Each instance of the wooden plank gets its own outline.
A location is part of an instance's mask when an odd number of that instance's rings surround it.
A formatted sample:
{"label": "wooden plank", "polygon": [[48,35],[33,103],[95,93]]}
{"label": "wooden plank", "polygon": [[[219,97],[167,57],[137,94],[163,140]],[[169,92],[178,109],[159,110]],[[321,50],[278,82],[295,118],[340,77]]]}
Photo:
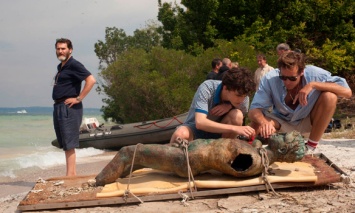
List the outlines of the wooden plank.
{"label": "wooden plank", "polygon": [[[24,211],[42,210],[49,209],[63,209],[74,208],[89,207],[100,206],[117,205],[129,203],[139,203],[141,199],[144,202],[169,200],[182,199],[181,195],[175,193],[173,194],[152,195],[140,196],[139,198],[140,200],[132,196],[125,199],[121,197],[105,198],[98,198],[94,200],[90,200],[67,202],[41,203],[30,205],[18,205],[17,210]],[[265,191],[266,189],[265,185],[259,185],[255,186],[249,186],[245,187],[229,188],[209,190],[204,190],[193,192],[192,196],[189,192],[184,192],[184,194],[188,195],[191,199],[192,197],[196,198],[201,197],[206,197],[220,195],[233,194],[246,192],[259,191]],[[315,185],[312,183],[274,183],[272,185],[274,189],[290,188],[295,187],[308,187]],[[315,154],[314,156],[319,160],[323,161],[333,169],[333,173],[335,172],[338,174],[345,174],[342,170],[330,161],[327,157],[322,154]]]}
{"label": "wooden plank", "polygon": [[[61,203],[55,203],[41,204],[18,206],[17,209],[21,211],[28,211],[50,209],[62,209],[71,208],[86,207],[103,206],[123,204],[130,203],[140,203],[140,200],[144,202],[182,199],[181,195],[175,193],[173,194],[152,195],[140,196],[138,201],[138,199],[132,196],[127,198],[126,201],[123,197],[107,198],[101,198],[96,200],[86,201],[81,201]],[[191,199],[193,194],[194,198],[220,195],[233,194],[247,192],[258,191],[262,191],[266,190],[265,185],[260,185],[256,186],[252,186],[233,188],[210,190],[197,191],[192,193],[188,192],[184,192],[184,194],[188,195]],[[276,189],[295,187],[293,185],[273,184],[273,188]]]}
{"label": "wooden plank", "polygon": [[319,154],[314,154],[321,159],[323,159],[327,165],[328,164],[331,167],[337,172],[340,174],[342,174],[347,176],[349,175],[342,170],[328,158],[322,153],[317,153]]}

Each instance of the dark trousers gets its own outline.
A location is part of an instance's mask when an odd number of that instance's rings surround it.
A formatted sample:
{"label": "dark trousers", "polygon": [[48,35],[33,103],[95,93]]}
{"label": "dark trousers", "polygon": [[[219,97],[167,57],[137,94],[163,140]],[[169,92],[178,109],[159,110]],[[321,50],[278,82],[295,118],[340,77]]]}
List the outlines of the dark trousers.
{"label": "dark trousers", "polygon": [[79,134],[80,126],[82,121],[83,113],[83,107],[81,103],[74,105],[71,108],[63,102],[54,104],[53,118],[53,122],[56,135],[58,142],[60,146],[64,150],[68,150],[79,147]]}

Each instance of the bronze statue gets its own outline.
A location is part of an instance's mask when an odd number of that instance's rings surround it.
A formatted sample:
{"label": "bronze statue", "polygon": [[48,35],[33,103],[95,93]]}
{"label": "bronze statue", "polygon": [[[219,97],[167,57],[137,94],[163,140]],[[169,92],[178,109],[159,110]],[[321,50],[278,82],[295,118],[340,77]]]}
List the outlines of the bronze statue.
{"label": "bronze statue", "polygon": [[[252,145],[242,140],[236,139],[198,139],[190,142],[188,146],[188,154],[190,167],[193,175],[212,169],[223,173],[237,177],[244,177],[258,175],[264,170],[260,149],[265,150],[266,156],[270,164],[276,161],[283,162],[294,162],[302,159],[305,152],[305,145],[303,137],[296,131],[290,133],[276,134],[263,141],[269,143],[264,149],[260,140],[254,140]],[[182,177],[188,177],[186,157],[182,148],[169,145],[164,145],[152,144],[148,145],[138,144],[121,148],[116,155],[111,161],[96,177],[96,185],[101,186],[115,182],[117,178],[124,177],[129,174],[135,150],[136,149],[134,161],[133,171],[142,168],[150,168],[157,169],[174,173]]]}

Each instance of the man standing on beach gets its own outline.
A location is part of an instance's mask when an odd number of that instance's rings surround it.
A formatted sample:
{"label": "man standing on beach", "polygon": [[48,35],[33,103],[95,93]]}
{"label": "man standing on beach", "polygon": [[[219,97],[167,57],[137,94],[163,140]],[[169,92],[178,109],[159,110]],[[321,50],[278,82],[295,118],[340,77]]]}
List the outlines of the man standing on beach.
{"label": "man standing on beach", "polygon": [[[57,73],[54,79],[54,82],[52,96],[54,103],[53,119],[54,127],[57,139],[60,146],[65,151],[66,161],[66,176],[76,176],[76,157],[75,148],[79,148],[79,131],[82,120],[83,112],[83,106],[82,101],[91,90],[96,81],[92,74],[79,62],[71,56],[73,49],[72,43],[69,39],[61,38],[56,40],[55,46],[57,58],[61,62],[57,67]],[[81,84],[84,79],[85,85],[81,92]]]}

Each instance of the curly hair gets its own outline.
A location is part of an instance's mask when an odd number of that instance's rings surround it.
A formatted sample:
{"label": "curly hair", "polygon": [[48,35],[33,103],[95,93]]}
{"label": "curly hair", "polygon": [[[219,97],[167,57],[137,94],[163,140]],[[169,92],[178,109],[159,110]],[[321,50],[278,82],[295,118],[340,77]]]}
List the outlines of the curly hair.
{"label": "curly hair", "polygon": [[224,73],[222,80],[222,85],[226,86],[227,90],[232,91],[236,91],[241,95],[251,95],[255,90],[256,85],[255,84],[251,73],[247,68],[243,67],[239,67],[235,68],[232,68]]}
{"label": "curly hair", "polygon": [[279,57],[277,61],[278,68],[281,70],[283,68],[290,69],[297,66],[298,68],[298,74],[299,74],[304,70],[305,66],[305,59],[304,54],[298,52],[292,51],[289,52],[284,54]]}

